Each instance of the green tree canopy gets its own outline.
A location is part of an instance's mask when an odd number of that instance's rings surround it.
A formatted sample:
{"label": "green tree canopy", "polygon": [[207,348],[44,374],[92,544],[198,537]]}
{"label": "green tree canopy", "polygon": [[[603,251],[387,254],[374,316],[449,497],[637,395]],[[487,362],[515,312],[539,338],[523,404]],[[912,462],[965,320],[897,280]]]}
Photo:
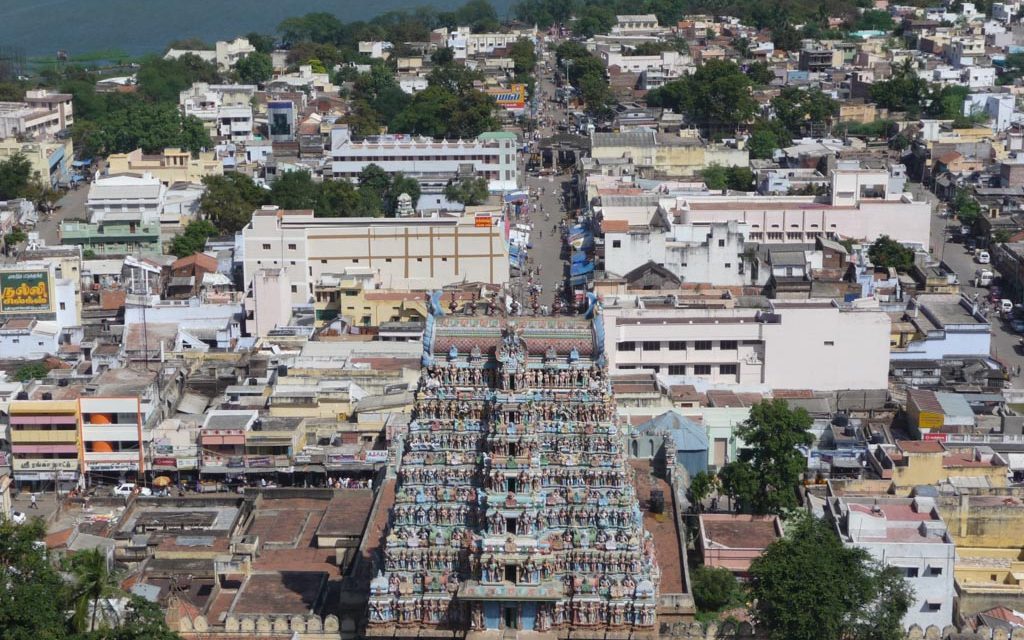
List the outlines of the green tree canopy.
{"label": "green tree canopy", "polygon": [[914,251],[886,235],[882,235],[869,247],[868,254],[870,260],[876,267],[895,268],[900,272],[908,272],[914,265]]}
{"label": "green tree canopy", "polygon": [[271,185],[269,196],[270,203],[287,210],[296,210],[315,209],[319,189],[319,185],[315,183],[310,172],[302,170],[284,172],[278,175]]}
{"label": "green tree canopy", "polygon": [[980,205],[968,189],[964,188],[958,188],[951,203],[951,207],[961,224],[965,226],[973,226],[980,215],[981,210]]}
{"label": "green tree canopy", "polygon": [[786,523],[787,535],[773,543],[751,565],[750,597],[754,604],[754,615],[758,630],[771,640],[902,640],[906,635],[901,621],[912,601],[912,593],[898,569],[881,567],[873,562],[867,552],[859,548],[845,546],[830,523],[808,516]]}
{"label": "green tree canopy", "polygon": [[715,568],[703,566],[699,566],[691,572],[692,590],[695,604],[700,612],[717,612],[728,606],[739,604],[741,600],[742,590],[736,578],[731,571],[725,568]]}
{"label": "green tree canopy", "polygon": [[816,124],[826,124],[839,113],[839,103],[816,88],[805,90],[794,87],[786,87],[771,102],[776,117],[789,132],[793,136],[804,135],[806,126]]}
{"label": "green tree canopy", "polygon": [[247,55],[236,63],[235,69],[238,74],[240,81],[246,84],[251,84],[260,85],[271,79],[273,72],[273,64],[270,55],[266,53],[255,52]]}
{"label": "green tree canopy", "polygon": [[137,72],[137,83],[139,95],[156,102],[172,103],[177,106],[180,92],[189,88],[194,82],[204,82],[215,83],[220,81],[221,77],[214,63],[207,62],[193,54],[186,54],[176,59],[167,59],[154,55],[144,58]]}
{"label": "green tree canopy", "polygon": [[701,176],[708,188],[712,190],[723,190],[727,189],[739,191],[752,191],[755,174],[747,167],[723,166],[715,164],[701,170]]}
{"label": "green tree canopy", "polygon": [[179,257],[187,257],[203,251],[209,238],[218,235],[218,229],[213,223],[207,220],[195,220],[188,223],[182,233],[173,237],[169,247],[169,254]]}
{"label": "green tree canopy", "polygon": [[910,60],[898,66],[894,71],[890,79],[872,84],[870,90],[872,99],[881,107],[896,111],[906,111],[909,115],[914,116],[923,112],[930,102],[932,93],[931,87],[927,81],[916,74]]}
{"label": "green tree canopy", "polygon": [[796,488],[806,467],[806,458],[798,447],[807,447],[813,443],[813,437],[809,431],[812,420],[804,408],[790,409],[785,400],[775,399],[755,404],[751,409],[750,418],[735,430],[737,438],[745,444],[736,461],[726,464],[719,474],[723,490],[737,501],[742,510],[758,514],[778,513],[798,506]]}
{"label": "green tree canopy", "polygon": [[671,108],[684,114],[688,120],[709,135],[730,134],[753,118],[758,106],[751,93],[751,81],[734,62],[721,60],[710,60],[698,68],[694,74],[671,82],[647,94],[647,105]]}
{"label": "green tree canopy", "polygon": [[222,176],[207,176],[202,180],[206,188],[200,199],[200,211],[204,217],[215,225],[220,233],[233,234],[248,224],[254,211],[259,207],[268,202],[268,192],[254,183],[247,175],[230,171]]}
{"label": "green tree canopy", "polygon": [[772,158],[776,150],[786,147],[793,141],[788,129],[777,119],[758,119],[753,126],[747,144],[751,158],[766,159]]}
{"label": "green tree canopy", "polygon": [[23,155],[18,153],[5,160],[0,162],[0,200],[8,200],[23,197],[28,193],[33,176],[30,161]]}
{"label": "green tree canopy", "polygon": [[472,178],[464,178],[456,182],[449,182],[446,186],[444,192],[445,196],[448,200],[461,203],[468,206],[479,205],[486,201],[489,195],[489,188],[488,179],[481,177],[476,177]]}

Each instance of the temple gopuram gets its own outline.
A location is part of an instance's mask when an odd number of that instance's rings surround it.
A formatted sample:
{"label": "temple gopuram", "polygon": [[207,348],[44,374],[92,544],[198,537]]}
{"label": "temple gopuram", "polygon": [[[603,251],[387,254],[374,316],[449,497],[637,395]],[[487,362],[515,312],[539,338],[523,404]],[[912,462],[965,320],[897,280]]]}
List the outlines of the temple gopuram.
{"label": "temple gopuram", "polygon": [[423,340],[422,372],[409,431],[397,443],[400,460],[395,501],[391,513],[379,572],[371,584],[366,635],[396,637],[428,636],[510,637],[510,633],[533,632],[537,637],[608,638],[654,637],[659,574],[652,537],[645,529],[626,454],[627,424],[617,419],[603,352],[604,336],[599,302],[591,297],[586,314],[578,316],[513,316],[443,313],[434,294]]}

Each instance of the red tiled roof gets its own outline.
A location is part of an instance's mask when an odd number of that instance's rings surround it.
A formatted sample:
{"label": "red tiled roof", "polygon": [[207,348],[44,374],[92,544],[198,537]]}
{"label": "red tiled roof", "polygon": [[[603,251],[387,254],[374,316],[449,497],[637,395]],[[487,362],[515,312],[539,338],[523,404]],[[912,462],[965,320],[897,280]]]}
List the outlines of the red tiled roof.
{"label": "red tiled roof", "polygon": [[606,220],[608,219],[602,221],[601,227],[603,233],[623,233],[629,231],[629,223],[625,220]]}
{"label": "red tiled roof", "polygon": [[903,453],[919,453],[923,454],[930,453],[943,453],[945,449],[941,442],[934,440],[911,441],[907,440],[897,440],[896,445]]}

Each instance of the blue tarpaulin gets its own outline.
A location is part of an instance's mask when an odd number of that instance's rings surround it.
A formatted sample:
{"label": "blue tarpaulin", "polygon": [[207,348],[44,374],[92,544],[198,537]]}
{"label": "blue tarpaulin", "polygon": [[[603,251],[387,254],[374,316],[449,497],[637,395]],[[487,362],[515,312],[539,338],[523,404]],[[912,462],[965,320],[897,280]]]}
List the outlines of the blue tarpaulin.
{"label": "blue tarpaulin", "polygon": [[85,167],[89,166],[94,163],[92,158],[87,158],[89,159],[77,160],[72,162],[72,166],[76,168]]}
{"label": "blue tarpaulin", "polygon": [[592,262],[581,263],[576,263],[572,264],[570,274],[572,276],[576,276],[588,274],[594,272],[594,263]]}
{"label": "blue tarpaulin", "polygon": [[586,253],[579,251],[577,251],[572,254],[571,261],[573,263],[578,263],[587,262],[588,258]]}

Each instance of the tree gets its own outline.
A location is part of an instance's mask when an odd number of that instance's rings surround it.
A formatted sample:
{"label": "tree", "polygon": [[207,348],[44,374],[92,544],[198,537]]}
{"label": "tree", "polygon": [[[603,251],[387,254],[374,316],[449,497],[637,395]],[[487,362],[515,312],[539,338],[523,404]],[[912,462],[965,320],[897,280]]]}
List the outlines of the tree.
{"label": "tree", "polygon": [[243,83],[257,85],[262,84],[271,78],[273,74],[273,64],[270,55],[266,53],[255,52],[249,54],[237,62],[235,67],[240,79]]}
{"label": "tree", "polygon": [[781,149],[791,144],[792,140],[790,133],[780,121],[773,119],[760,119],[753,125],[747,145],[751,158],[762,159],[768,159],[773,157],[776,150]]}
{"label": "tree", "polygon": [[245,174],[232,172],[219,176],[208,176],[202,179],[206,188],[200,199],[200,211],[204,217],[215,225],[220,233],[233,234],[248,224],[255,209],[267,202],[267,192],[256,184]]}
{"label": "tree", "polygon": [[204,251],[208,238],[218,235],[218,229],[213,223],[207,220],[194,220],[187,225],[182,233],[175,236],[171,241],[169,248],[169,254],[183,258]]}
{"label": "tree", "polygon": [[65,603],[64,595],[66,588],[59,574],[49,562],[38,545],[45,535],[45,525],[41,519],[35,518],[25,524],[17,525],[5,518],[0,518],[0,636],[5,640],[63,639],[66,634]]}
{"label": "tree", "polygon": [[472,178],[464,178],[456,182],[450,182],[445,186],[444,195],[448,200],[460,203],[467,206],[479,205],[486,201],[489,195],[489,184],[487,179],[482,177],[474,177]]}
{"label": "tree", "polygon": [[802,135],[807,125],[826,123],[839,113],[839,103],[818,89],[803,90],[795,87],[787,87],[781,90],[780,95],[773,99],[771,104],[777,118],[788,131],[794,136]]}
{"label": "tree", "polygon": [[525,38],[520,38],[508,48],[508,56],[514,61],[514,70],[516,74],[525,73],[532,73],[537,63],[537,56],[533,42]]}
{"label": "tree", "polygon": [[757,61],[748,65],[745,72],[753,84],[759,86],[764,86],[768,85],[776,78],[773,70],[765,61]]}
{"label": "tree", "polygon": [[315,209],[318,193],[318,186],[314,182],[310,173],[303,170],[283,172],[272,183],[269,195],[269,201],[282,209],[293,210]]}
{"label": "tree", "polygon": [[73,590],[74,612],[72,619],[72,625],[76,633],[92,632],[96,630],[96,619],[99,609],[99,599],[109,596],[116,590],[116,581],[108,566],[106,557],[98,548],[76,552],[70,559],[70,570],[75,579]]}
{"label": "tree", "polygon": [[862,30],[892,32],[895,28],[895,24],[892,17],[888,11],[878,10],[865,10],[856,20],[855,25],[857,30]]}
{"label": "tree", "polygon": [[718,488],[719,484],[717,476],[712,473],[701,471],[694,475],[689,488],[690,498],[697,511],[701,511],[703,507],[703,502]]}
{"label": "tree", "polygon": [[46,378],[50,370],[43,363],[33,363],[21,366],[16,371],[14,377],[18,382],[27,382],[31,380],[40,380]]}
{"label": "tree", "polygon": [[723,568],[716,568],[701,566],[691,572],[692,588],[695,604],[700,612],[716,612],[740,600],[741,588],[736,578],[730,570]]}
{"label": "tree", "polygon": [[156,102],[172,103],[177,107],[180,92],[189,88],[194,82],[204,82],[215,83],[220,81],[221,77],[215,64],[204,60],[193,54],[186,54],[174,59],[165,59],[159,56],[149,56],[143,59],[136,74],[138,91],[141,96]]}
{"label": "tree", "polygon": [[648,93],[646,98],[649,106],[658,106],[671,108],[686,115],[688,119],[709,134],[731,133],[742,124],[749,122],[759,108],[750,91],[751,81],[734,62],[721,60],[711,60],[698,68],[694,74],[671,82]]}
{"label": "tree", "polygon": [[404,193],[410,197],[412,206],[415,209],[421,194],[421,188],[418,182],[415,178],[407,177],[400,173],[395,173],[391,178],[385,201],[385,210],[387,214],[393,216],[396,211],[399,196]]}
{"label": "tree", "polygon": [[914,251],[885,235],[881,235],[869,248],[868,255],[870,260],[876,267],[895,268],[900,272],[908,272],[914,265]]}
{"label": "tree", "polygon": [[809,430],[813,421],[804,408],[790,409],[785,400],[777,399],[756,404],[752,407],[749,419],[736,429],[736,436],[745,444],[736,460],[725,465],[719,475],[725,492],[736,498],[743,510],[759,514],[778,513],[797,506],[796,487],[806,466],[806,458],[798,447],[807,447],[814,442]]}
{"label": "tree", "polygon": [[11,231],[3,236],[3,240],[5,248],[9,249],[27,240],[27,234],[21,229],[16,227]]}
{"label": "tree", "polygon": [[379,212],[365,213],[361,211],[361,200],[357,191],[351,182],[346,179],[326,180],[320,186],[317,202],[315,208],[315,216],[320,217],[349,217],[363,215],[379,215]]}
{"label": "tree", "polygon": [[270,54],[274,50],[275,44],[275,40],[273,36],[257,33],[259,32],[250,32],[245,37],[258,53]]}
{"label": "tree", "polygon": [[31,162],[21,153],[17,153],[6,160],[0,162],[0,200],[7,200],[22,197],[28,188],[32,174]]}
{"label": "tree", "polygon": [[901,622],[912,600],[912,593],[898,570],[877,566],[864,549],[844,546],[830,523],[808,516],[787,523],[787,535],[771,544],[751,565],[750,597],[754,604],[754,615],[758,629],[770,640],[820,640],[824,639],[879,640],[900,640],[906,636]]}
{"label": "tree", "polygon": [[718,165],[710,165],[701,171],[701,175],[707,187],[712,190],[721,190],[728,189],[740,191],[750,191],[754,181],[754,174],[748,167],[725,167]]}
{"label": "tree", "polygon": [[920,114],[931,100],[931,88],[928,82],[917,75],[913,68],[912,64],[909,60],[895,68],[890,80],[872,83],[870,91],[872,99],[881,107],[896,111],[905,111],[912,116]]}
{"label": "tree", "polygon": [[966,188],[958,188],[951,203],[951,207],[961,224],[961,225],[970,227],[974,225],[980,215],[980,206],[977,201]]}

